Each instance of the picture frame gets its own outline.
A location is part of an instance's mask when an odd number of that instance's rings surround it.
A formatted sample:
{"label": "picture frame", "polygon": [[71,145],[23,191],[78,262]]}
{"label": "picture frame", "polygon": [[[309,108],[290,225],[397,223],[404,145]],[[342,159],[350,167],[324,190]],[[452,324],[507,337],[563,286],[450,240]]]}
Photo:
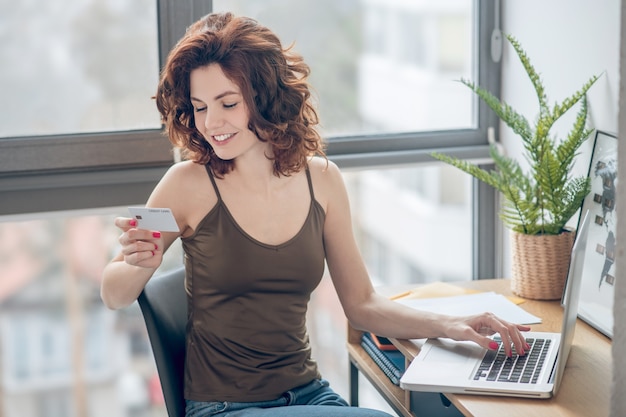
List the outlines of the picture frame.
{"label": "picture frame", "polygon": [[604,131],[596,130],[588,174],[591,181],[591,191],[583,201],[580,212],[579,225],[585,212],[589,210],[590,220],[588,238],[584,258],[581,294],[579,302],[578,316],[583,320],[610,338],[613,338],[613,305],[615,276],[615,267],[616,215],[615,211],[617,170],[617,138],[615,134]]}

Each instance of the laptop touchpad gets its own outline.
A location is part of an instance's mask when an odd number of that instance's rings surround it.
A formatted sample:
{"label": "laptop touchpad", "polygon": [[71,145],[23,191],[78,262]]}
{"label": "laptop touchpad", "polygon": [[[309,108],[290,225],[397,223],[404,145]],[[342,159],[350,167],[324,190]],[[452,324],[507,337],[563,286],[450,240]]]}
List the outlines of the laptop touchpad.
{"label": "laptop touchpad", "polygon": [[439,340],[434,343],[433,348],[429,350],[423,361],[432,362],[443,362],[448,364],[453,363],[462,363],[482,357],[484,349],[472,342],[456,342]]}

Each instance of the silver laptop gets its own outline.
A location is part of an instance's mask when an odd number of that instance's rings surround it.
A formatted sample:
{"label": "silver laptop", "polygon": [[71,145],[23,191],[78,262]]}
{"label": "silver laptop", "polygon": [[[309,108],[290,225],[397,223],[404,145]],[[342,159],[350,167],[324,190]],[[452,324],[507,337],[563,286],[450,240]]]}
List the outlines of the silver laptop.
{"label": "silver laptop", "polygon": [[[578,306],[583,262],[587,238],[589,220],[587,211],[577,233],[572,253],[566,286],[562,300],[564,307],[561,333],[537,332],[523,332],[532,349],[523,356],[513,354],[511,359],[506,358],[501,342],[498,351],[487,350],[471,342],[456,342],[449,339],[428,339],[401,378],[400,385],[403,389],[415,391],[491,395],[538,398],[549,398],[555,395],[560,384],[574,335]],[[493,339],[499,341],[498,336]]]}

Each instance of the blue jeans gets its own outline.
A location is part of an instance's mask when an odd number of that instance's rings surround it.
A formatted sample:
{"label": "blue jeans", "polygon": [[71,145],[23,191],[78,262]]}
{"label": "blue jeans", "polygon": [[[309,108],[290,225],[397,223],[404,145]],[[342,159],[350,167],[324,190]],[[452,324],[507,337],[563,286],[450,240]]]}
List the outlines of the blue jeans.
{"label": "blue jeans", "polygon": [[354,407],[350,407],[347,402],[332,390],[326,380],[315,380],[308,384],[288,391],[278,398],[273,400],[254,402],[202,402],[186,400],[186,417],[210,417],[214,416],[225,417],[249,417],[253,416],[286,417],[392,417],[388,414],[380,411]]}

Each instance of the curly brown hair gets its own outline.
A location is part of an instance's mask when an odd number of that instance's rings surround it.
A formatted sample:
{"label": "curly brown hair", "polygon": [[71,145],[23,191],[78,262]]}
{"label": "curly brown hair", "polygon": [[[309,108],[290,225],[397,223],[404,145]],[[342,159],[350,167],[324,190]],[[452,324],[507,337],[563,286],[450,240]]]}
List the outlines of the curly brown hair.
{"label": "curly brown hair", "polygon": [[325,156],[321,137],[315,128],[319,121],[316,111],[311,102],[311,94],[307,80],[311,70],[301,56],[288,48],[284,48],[276,35],[253,19],[245,17],[236,17],[231,13],[212,13],[202,18],[188,28],[187,32],[171,51],[161,75],[156,96],[156,103],[170,141],[183,150],[184,157],[200,164],[209,164],[215,174],[221,177],[233,169],[234,161],[220,159],[195,126],[194,113],[190,98],[190,73],[195,69],[212,64],[218,64],[229,79],[238,85],[249,110],[249,128],[262,141],[270,143],[272,149],[275,175],[288,175],[302,170],[310,156],[317,155]]}

